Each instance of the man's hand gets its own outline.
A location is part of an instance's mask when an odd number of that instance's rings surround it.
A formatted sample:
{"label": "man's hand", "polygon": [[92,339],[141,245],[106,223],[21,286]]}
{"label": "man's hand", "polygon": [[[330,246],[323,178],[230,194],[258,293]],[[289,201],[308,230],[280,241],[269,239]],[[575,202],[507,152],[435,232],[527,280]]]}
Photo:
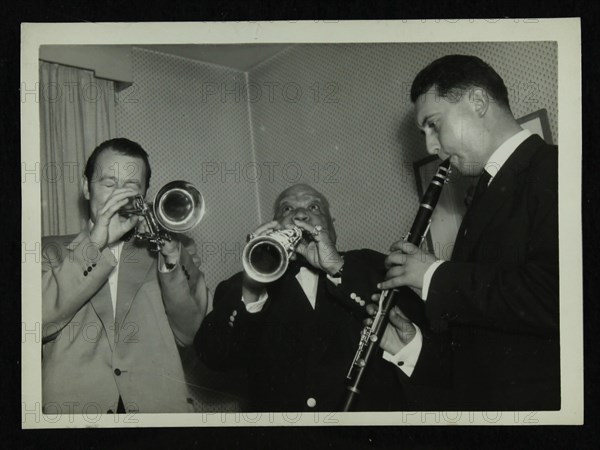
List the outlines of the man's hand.
{"label": "man's hand", "polygon": [[[407,345],[416,336],[416,329],[414,325],[396,305],[390,310],[389,317],[389,322],[384,332],[384,334],[380,342],[380,347],[389,354],[394,355]],[[377,303],[371,303],[366,306],[367,313],[372,317],[376,315],[378,308],[378,302],[381,294],[377,293],[372,295],[371,300]],[[369,318],[365,320],[365,325],[372,325],[373,319]]]}
{"label": "man's hand", "polygon": [[[169,264],[174,264],[179,261],[180,253],[180,244],[178,239],[170,232],[171,240],[164,240],[164,245],[161,247],[160,252],[163,256],[165,258],[165,262]],[[141,217],[140,218],[137,231],[142,234],[149,233],[149,229],[145,218]]]}
{"label": "man's hand", "polygon": [[123,217],[118,214],[118,210],[127,204],[130,198],[138,194],[138,192],[129,188],[118,188],[98,212],[95,223],[90,231],[90,237],[91,241],[97,244],[101,250],[120,239],[126,233],[138,224],[139,218],[137,215],[133,215],[128,218]]}
{"label": "man's hand", "polygon": [[385,260],[385,265],[388,270],[386,274],[384,282],[378,284],[378,288],[383,290],[387,289],[391,289],[402,286],[408,286],[414,289],[421,290],[423,287],[423,279],[427,269],[438,259],[432,254],[426,253],[416,246],[404,241],[399,241],[391,245],[391,252]]}
{"label": "man's hand", "polygon": [[296,247],[296,252],[304,257],[312,266],[325,272],[330,275],[336,274],[343,265],[343,260],[336,248],[327,229],[323,227],[319,229],[312,225],[303,221],[294,220],[295,225],[312,235],[313,240],[309,241],[302,240]]}

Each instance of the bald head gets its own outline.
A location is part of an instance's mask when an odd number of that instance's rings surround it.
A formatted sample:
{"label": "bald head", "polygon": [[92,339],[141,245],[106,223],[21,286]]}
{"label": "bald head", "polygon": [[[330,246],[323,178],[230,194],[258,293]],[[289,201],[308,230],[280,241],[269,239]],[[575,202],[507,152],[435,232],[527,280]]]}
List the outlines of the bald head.
{"label": "bald head", "polygon": [[329,214],[329,204],[325,196],[311,186],[307,184],[297,184],[288,188],[281,192],[277,198],[274,203],[274,217],[276,218],[278,213],[279,207],[281,203],[283,198],[297,198],[301,197],[305,194],[312,195],[320,199],[322,203],[326,206],[327,212]]}
{"label": "bald head", "polygon": [[307,222],[313,225],[321,225],[329,230],[334,243],[336,239],[336,235],[329,209],[329,203],[325,196],[311,186],[306,184],[296,184],[284,190],[276,199],[274,205],[274,219],[279,221],[284,226],[293,225],[295,220]]}

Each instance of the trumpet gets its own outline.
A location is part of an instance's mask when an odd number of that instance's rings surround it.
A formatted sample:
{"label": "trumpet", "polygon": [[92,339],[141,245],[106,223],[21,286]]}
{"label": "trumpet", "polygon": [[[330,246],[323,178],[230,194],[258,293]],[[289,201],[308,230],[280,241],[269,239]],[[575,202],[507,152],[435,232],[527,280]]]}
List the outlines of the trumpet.
{"label": "trumpet", "polygon": [[185,181],[178,180],[166,184],[159,190],[151,204],[144,203],[144,197],[140,194],[136,195],[130,202],[118,211],[121,216],[128,217],[132,215],[143,216],[149,231],[145,233],[139,233],[136,228],[133,236],[137,239],[149,241],[150,245],[150,250],[156,252],[162,248],[166,242],[172,239],[170,233],[181,233],[193,229],[201,220],[205,212],[205,204],[203,196],[192,184]]}
{"label": "trumpet", "polygon": [[258,282],[263,283],[270,283],[278,279],[284,274],[288,267],[290,258],[303,236],[302,230],[298,227],[291,227],[293,228],[272,231],[266,235],[252,238],[243,249],[242,260],[243,269],[249,277]]}

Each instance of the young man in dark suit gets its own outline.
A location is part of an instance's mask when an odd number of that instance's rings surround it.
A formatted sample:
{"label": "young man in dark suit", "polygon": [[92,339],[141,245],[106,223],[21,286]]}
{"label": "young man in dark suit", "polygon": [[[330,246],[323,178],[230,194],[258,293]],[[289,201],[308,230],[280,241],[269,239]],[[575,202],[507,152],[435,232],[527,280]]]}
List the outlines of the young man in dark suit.
{"label": "young man in dark suit", "polygon": [[[417,384],[422,376],[439,372],[441,383],[429,406],[436,409],[499,410],[560,410],[558,211],[558,162],[557,147],[546,144],[541,138],[520,127],[510,109],[506,87],[500,76],[486,63],[474,56],[452,55],[436,60],[418,74],[412,85],[411,100],[415,103],[417,123],[425,137],[428,152],[449,160],[462,175],[480,178],[473,200],[461,225],[450,260],[444,262],[406,242],[395,242],[386,261],[386,281],[379,285],[382,290],[407,285],[420,292],[433,333],[423,330],[421,343],[412,346],[410,360],[417,365],[409,381],[399,373],[404,380]],[[397,307],[390,316],[396,334],[405,335],[416,331]],[[397,346],[388,345],[386,350],[394,354],[403,347],[402,340]]]}

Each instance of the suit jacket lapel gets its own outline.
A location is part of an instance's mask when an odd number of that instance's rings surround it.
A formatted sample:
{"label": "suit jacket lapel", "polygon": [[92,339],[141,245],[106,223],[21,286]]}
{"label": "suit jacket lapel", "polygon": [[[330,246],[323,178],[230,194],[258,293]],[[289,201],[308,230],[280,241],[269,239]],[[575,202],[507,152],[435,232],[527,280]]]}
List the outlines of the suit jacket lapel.
{"label": "suit jacket lapel", "polygon": [[[109,284],[107,280],[91,299],[90,303],[101,322],[110,345],[112,351],[114,347],[114,316]],[[89,236],[88,231],[81,233],[73,240],[65,246],[70,250],[74,250],[80,243],[83,240]]]}
{"label": "suit jacket lapel", "polygon": [[467,235],[457,239],[452,260],[468,259],[471,252],[496,214],[505,202],[513,197],[514,192],[519,184],[519,178],[524,170],[529,166],[531,158],[537,145],[543,141],[538,136],[534,135],[525,140],[515,151],[505,163],[495,177],[473,210],[469,212]]}
{"label": "suit jacket lapel", "polygon": [[111,348],[111,350],[114,350],[115,330],[115,320],[113,312],[112,300],[108,280],[102,286],[98,292],[93,297],[90,302],[92,306],[102,323],[103,327]]}
{"label": "suit jacket lapel", "polygon": [[120,256],[119,267],[119,273],[117,289],[116,315],[115,320],[119,328],[122,327],[135,297],[145,280],[154,260],[148,253],[147,249],[128,240],[124,245]]}

